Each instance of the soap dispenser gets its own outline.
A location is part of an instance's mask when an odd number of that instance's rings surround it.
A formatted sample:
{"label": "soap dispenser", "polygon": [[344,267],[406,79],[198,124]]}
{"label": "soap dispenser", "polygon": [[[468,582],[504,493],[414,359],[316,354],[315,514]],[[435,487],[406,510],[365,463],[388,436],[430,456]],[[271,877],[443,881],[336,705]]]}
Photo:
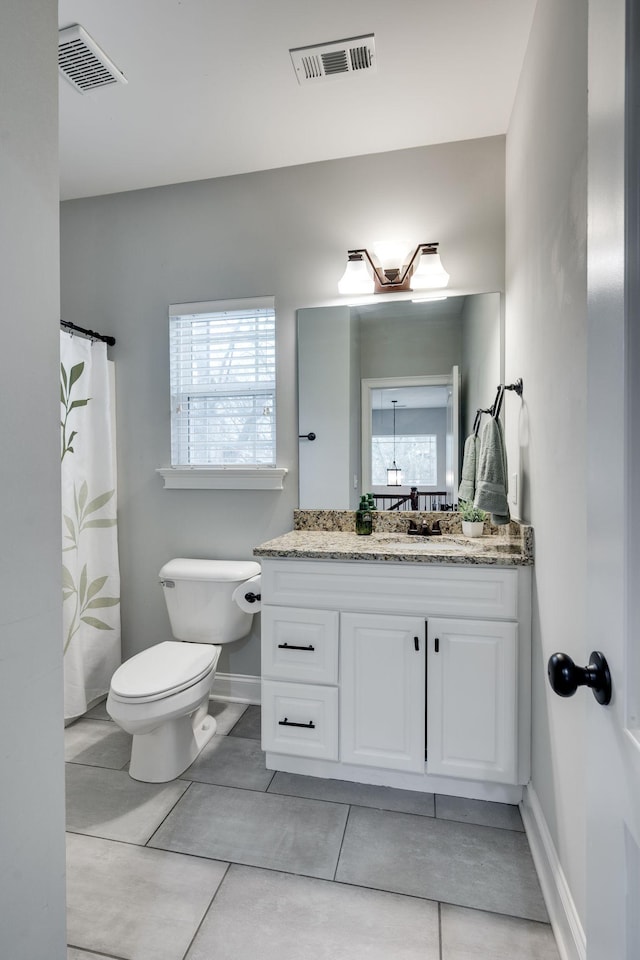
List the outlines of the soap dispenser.
{"label": "soap dispenser", "polygon": [[368,535],[372,533],[373,519],[369,502],[366,495],[361,497],[360,503],[355,516],[355,527],[357,535]]}

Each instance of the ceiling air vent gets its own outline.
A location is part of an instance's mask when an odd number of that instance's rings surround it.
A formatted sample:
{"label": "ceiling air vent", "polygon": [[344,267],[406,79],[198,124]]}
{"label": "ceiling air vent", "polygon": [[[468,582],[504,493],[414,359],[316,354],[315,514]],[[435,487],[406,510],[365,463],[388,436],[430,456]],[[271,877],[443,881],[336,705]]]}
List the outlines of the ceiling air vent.
{"label": "ceiling air vent", "polygon": [[327,80],[348,74],[376,72],[375,46],[374,35],[372,34],[333,42],[293,49],[289,50],[299,84],[301,85],[311,81]]}
{"label": "ceiling air vent", "polygon": [[77,24],[59,31],[58,63],[60,72],[80,93],[113,84],[117,82],[127,84],[126,78],[82,27]]}

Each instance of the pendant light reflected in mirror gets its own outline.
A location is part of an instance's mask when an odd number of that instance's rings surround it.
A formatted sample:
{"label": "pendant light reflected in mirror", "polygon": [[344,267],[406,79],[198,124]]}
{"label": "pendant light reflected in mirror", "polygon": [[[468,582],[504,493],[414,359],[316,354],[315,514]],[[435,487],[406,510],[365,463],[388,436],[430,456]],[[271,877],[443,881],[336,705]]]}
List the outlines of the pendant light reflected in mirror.
{"label": "pendant light reflected in mirror", "polygon": [[387,486],[402,486],[402,472],[401,468],[397,467],[396,460],[396,408],[397,400],[392,400],[393,408],[393,466],[387,469]]}

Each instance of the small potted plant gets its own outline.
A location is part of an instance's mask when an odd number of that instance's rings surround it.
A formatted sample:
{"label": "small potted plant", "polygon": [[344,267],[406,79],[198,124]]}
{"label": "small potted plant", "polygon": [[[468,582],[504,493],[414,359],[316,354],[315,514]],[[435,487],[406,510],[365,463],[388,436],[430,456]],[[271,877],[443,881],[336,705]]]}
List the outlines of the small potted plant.
{"label": "small potted plant", "polygon": [[487,516],[486,512],[474,506],[472,502],[468,501],[459,501],[458,510],[462,520],[462,531],[465,536],[472,537],[478,537],[483,534],[484,526],[484,522]]}

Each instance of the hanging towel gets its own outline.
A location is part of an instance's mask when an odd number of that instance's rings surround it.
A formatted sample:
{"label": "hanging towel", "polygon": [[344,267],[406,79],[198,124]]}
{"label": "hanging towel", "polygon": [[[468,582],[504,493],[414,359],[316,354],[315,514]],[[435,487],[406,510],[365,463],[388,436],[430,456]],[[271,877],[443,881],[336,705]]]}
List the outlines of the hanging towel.
{"label": "hanging towel", "polygon": [[462,501],[472,503],[475,497],[477,464],[479,443],[475,430],[466,440],[464,445],[463,460],[461,479],[458,492],[458,499]]}
{"label": "hanging towel", "polygon": [[507,500],[508,480],[506,453],[501,423],[496,417],[491,417],[484,426],[481,437],[476,476],[476,488],[474,505],[492,514],[491,520],[494,525],[504,525],[510,522],[510,514]]}

